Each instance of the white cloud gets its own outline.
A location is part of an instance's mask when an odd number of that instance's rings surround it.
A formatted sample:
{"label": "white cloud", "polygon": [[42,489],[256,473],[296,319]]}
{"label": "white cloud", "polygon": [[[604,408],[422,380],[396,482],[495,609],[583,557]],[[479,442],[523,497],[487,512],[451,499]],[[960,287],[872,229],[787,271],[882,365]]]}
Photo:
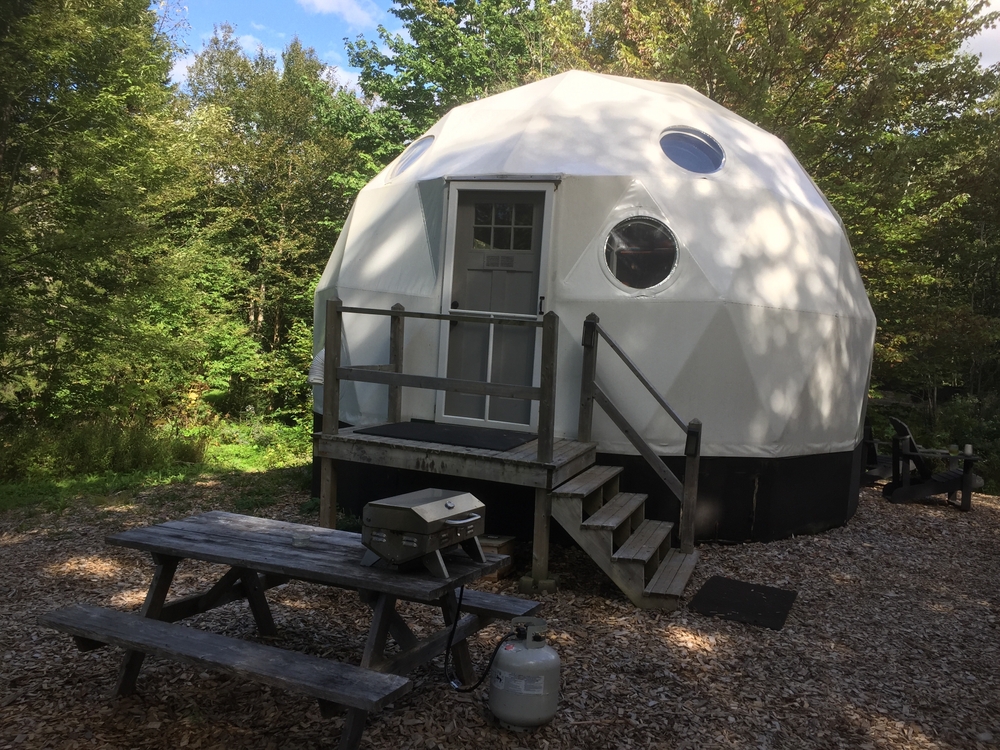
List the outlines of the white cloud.
{"label": "white cloud", "polygon": [[[967,42],[966,48],[970,51],[981,55],[981,64],[986,67],[1000,62],[1000,25],[991,29],[987,29],[983,32]],[[986,12],[1000,11],[1000,0],[991,0]]]}
{"label": "white cloud", "polygon": [[251,22],[250,24],[253,29],[259,31],[263,31],[267,29],[266,25],[259,24],[255,22]]}
{"label": "white cloud", "polygon": [[261,40],[253,35],[248,34],[238,36],[238,41],[242,49],[248,54],[256,53],[257,49],[263,44]]}
{"label": "white cloud", "polygon": [[376,25],[376,20],[382,13],[371,0],[296,0],[302,7],[309,11],[324,14],[332,14],[340,16],[352,26],[369,27]]}
{"label": "white cloud", "polygon": [[357,94],[361,93],[358,83],[359,77],[359,73],[354,71],[338,68],[334,71],[338,83],[348,91]]}
{"label": "white cloud", "polygon": [[188,70],[196,59],[196,55],[192,53],[175,59],[170,71],[170,80],[174,83],[184,85],[187,81]]}

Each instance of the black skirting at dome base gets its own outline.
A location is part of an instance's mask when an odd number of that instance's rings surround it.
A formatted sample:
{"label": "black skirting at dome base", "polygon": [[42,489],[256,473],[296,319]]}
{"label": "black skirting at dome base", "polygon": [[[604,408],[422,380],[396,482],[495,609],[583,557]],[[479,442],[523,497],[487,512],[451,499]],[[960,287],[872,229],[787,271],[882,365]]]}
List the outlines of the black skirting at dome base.
{"label": "black skirting at dome base", "polygon": [[[845,524],[857,510],[862,468],[861,444],[854,451],[783,458],[742,458],[702,457],[699,475],[699,493],[695,524],[696,538],[700,541],[771,541],[795,535],[816,533]],[[337,461],[338,507],[358,517],[366,502],[431,487],[472,492],[486,505],[487,533],[509,535],[529,540],[532,536],[534,489],[473,479]],[[679,516],[679,502],[640,456],[597,453],[597,463],[624,467],[619,483],[622,491],[647,493],[646,518],[676,522]],[[683,480],[684,457],[664,457],[666,464]],[[318,496],[319,460],[313,460],[313,496]],[[569,537],[553,522],[553,540],[569,543]]]}
{"label": "black skirting at dome base", "polygon": [[[696,540],[747,541],[771,541],[796,535],[816,533],[845,524],[854,514],[857,508],[862,468],[860,446],[849,452],[778,458],[702,457],[699,475],[699,488],[695,522]],[[641,457],[599,453],[597,463],[624,467],[620,482],[621,491],[647,493],[646,514],[648,518],[677,522],[679,515],[679,502]],[[683,479],[684,457],[665,457],[664,461],[679,478]]]}

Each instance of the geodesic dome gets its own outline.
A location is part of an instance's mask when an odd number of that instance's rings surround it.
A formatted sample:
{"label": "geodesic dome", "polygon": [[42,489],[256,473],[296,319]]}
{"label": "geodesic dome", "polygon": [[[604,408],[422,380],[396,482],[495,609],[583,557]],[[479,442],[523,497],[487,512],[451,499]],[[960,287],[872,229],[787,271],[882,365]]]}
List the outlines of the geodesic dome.
{"label": "geodesic dome", "polygon": [[[703,455],[726,457],[788,457],[853,451],[860,440],[876,322],[840,219],[786,146],[778,139],[685,86],[573,71],[453,109],[360,192],[316,292],[316,349],[322,348],[324,301],[336,295],[349,305],[444,312],[454,305],[456,245],[462,241],[460,200],[473,205],[468,234],[492,280],[494,293],[506,262],[510,271],[534,242],[539,305],[560,315],[556,434],[574,438],[579,404],[582,324],[592,311],[684,419],[699,418],[704,424]],[[614,358],[599,357],[598,377],[636,429],[664,456],[682,453],[684,435]],[[407,321],[406,372],[445,374],[448,328],[433,322]],[[347,315],[342,361],[364,365],[387,361],[388,333],[383,320]],[[344,382],[341,419],[354,425],[383,421],[387,410],[384,387]],[[406,391],[403,418],[448,419],[434,393]],[[602,453],[635,453],[621,433],[598,410],[592,432]],[[533,240],[517,222],[529,192],[538,195]],[[501,193],[517,190],[508,212]]]}

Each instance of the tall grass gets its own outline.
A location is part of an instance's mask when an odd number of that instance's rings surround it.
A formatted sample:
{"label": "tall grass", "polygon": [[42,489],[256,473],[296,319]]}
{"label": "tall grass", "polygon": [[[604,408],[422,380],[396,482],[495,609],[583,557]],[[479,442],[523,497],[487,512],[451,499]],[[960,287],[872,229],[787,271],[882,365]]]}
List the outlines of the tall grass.
{"label": "tall grass", "polygon": [[122,425],[103,421],[81,422],[54,428],[37,428],[0,436],[0,510],[31,506],[57,510],[77,498],[94,498],[140,488],[190,479],[199,475],[235,472],[255,472],[306,465],[311,457],[311,423],[305,421],[291,426],[263,419],[249,413],[237,421],[229,421],[181,429],[173,426],[139,423]]}

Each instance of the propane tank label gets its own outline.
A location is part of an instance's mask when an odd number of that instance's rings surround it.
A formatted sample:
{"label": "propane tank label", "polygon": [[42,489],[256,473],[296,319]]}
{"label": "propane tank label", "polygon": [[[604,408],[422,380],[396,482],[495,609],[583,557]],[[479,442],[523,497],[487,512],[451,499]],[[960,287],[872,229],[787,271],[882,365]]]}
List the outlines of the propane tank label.
{"label": "propane tank label", "polygon": [[494,668],[492,684],[496,688],[513,694],[536,695],[544,695],[544,675],[522,675]]}

